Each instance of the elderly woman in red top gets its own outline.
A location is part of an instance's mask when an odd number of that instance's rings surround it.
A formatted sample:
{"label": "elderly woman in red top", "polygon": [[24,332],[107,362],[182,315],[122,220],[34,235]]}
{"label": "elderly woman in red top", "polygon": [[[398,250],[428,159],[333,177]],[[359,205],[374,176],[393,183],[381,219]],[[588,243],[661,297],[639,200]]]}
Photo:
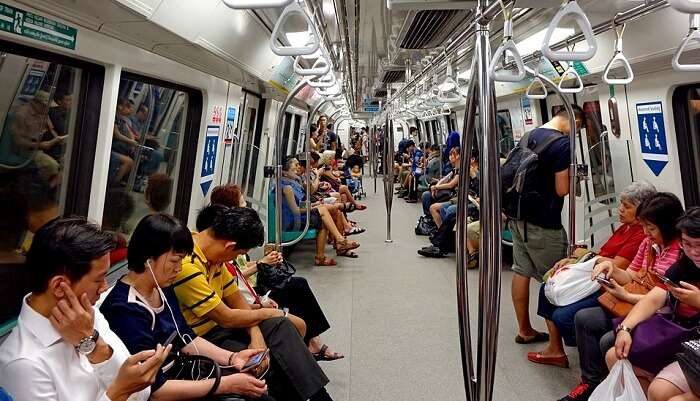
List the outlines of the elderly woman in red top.
{"label": "elderly woman in red top", "polygon": [[[638,182],[630,185],[620,194],[620,201],[618,209],[619,219],[622,225],[615,230],[612,235],[600,249],[596,263],[611,262],[623,269],[629,265],[637,253],[639,247],[645,237],[642,227],[636,215],[638,206],[647,199],[656,194],[655,188],[649,184]],[[533,362],[538,363],[552,364],[558,366],[569,366],[564,350],[563,345],[576,346],[574,327],[574,316],[579,310],[597,305],[597,299],[600,294],[597,292],[579,301],[567,306],[556,306],[551,303],[544,294],[544,284],[540,291],[538,306],[538,314],[546,319],[549,335],[548,344],[542,352],[528,352],[528,359]],[[560,260],[553,268],[558,269],[575,262],[579,258],[571,257]]]}

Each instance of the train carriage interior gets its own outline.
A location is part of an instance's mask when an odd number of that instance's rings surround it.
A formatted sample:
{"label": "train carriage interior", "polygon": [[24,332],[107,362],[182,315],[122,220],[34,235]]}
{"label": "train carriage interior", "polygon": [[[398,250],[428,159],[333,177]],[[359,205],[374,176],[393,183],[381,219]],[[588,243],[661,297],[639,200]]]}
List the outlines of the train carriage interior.
{"label": "train carriage interior", "polygon": [[[496,401],[689,401],[700,400],[700,167],[700,1],[687,0],[0,0],[0,163],[0,400],[202,400]],[[192,377],[175,377],[165,369],[129,376],[142,385],[123,398],[113,396],[119,375],[94,361],[102,344],[128,356],[163,343],[156,322],[163,310],[182,346],[165,360],[176,364],[199,355],[216,365],[210,371],[193,362]],[[67,292],[36,282],[58,275],[76,291],[95,258],[76,264],[71,252],[82,244],[49,235],[51,247],[41,248],[47,234],[67,220],[97,232],[83,246],[105,233],[112,246],[99,254],[106,268],[91,306],[72,304]],[[171,265],[137,255],[139,247],[155,252],[162,244],[142,231],[158,218],[192,233],[191,245],[173,245],[165,251],[178,265],[167,290],[155,274]],[[88,319],[97,334],[98,317],[67,312],[67,308],[98,311],[112,335],[77,337],[59,319]],[[109,308],[125,285],[131,307],[137,303],[155,319],[149,329],[137,329],[138,316],[113,314]],[[264,337],[270,350],[248,371],[239,349],[228,348],[233,338],[252,350]],[[151,284],[160,309],[136,288],[141,279]],[[239,386],[230,376],[255,380],[264,395]],[[226,364],[220,359],[210,346],[232,352]],[[59,348],[71,358],[52,368]],[[274,318],[290,331],[265,329]],[[38,318],[46,333],[31,334]],[[32,350],[31,336],[45,348]]]}

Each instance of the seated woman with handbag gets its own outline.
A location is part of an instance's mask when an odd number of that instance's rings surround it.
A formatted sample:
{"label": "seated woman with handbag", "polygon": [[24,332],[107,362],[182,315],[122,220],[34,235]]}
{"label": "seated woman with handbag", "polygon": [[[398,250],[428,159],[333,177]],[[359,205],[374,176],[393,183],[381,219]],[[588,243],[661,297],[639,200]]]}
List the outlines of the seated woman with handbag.
{"label": "seated woman with handbag", "polygon": [[618,324],[615,330],[616,337],[615,346],[609,349],[606,355],[606,361],[610,367],[620,359],[629,359],[633,366],[643,388],[647,389],[650,401],[666,401],[691,391],[688,383],[678,362],[674,362],[677,353],[681,351],[682,342],[699,338],[698,328],[700,323],[700,247],[700,208],[696,207],[689,210],[678,222],[678,227],[682,233],[681,241],[683,250],[682,258],[668,269],[665,275],[657,285],[637,303],[627,316]]}
{"label": "seated woman with handbag", "polygon": [[[344,358],[344,355],[331,351],[327,345],[322,343],[320,335],[329,329],[330,325],[306,279],[302,277],[293,275],[295,271],[294,267],[284,261],[280,252],[272,251],[257,261],[248,261],[244,255],[226,265],[237,281],[236,285],[253,308],[288,308],[289,312],[288,316],[299,330],[303,325],[302,335],[311,353],[317,361],[331,361]],[[201,232],[212,226],[217,214],[229,206],[220,204],[213,204],[206,207],[199,212],[196,223],[197,230]],[[263,275],[262,284],[267,284],[263,289],[259,284],[257,278],[259,274]],[[235,203],[236,207],[243,207],[244,200]],[[265,296],[259,297],[258,292],[269,291]],[[267,278],[271,276],[276,278]]]}
{"label": "seated woman with handbag", "polygon": [[[283,167],[283,175],[281,185],[283,194],[282,209],[282,226],[284,230],[295,231],[300,231],[306,222],[307,212],[307,207],[311,207],[310,214],[309,227],[317,229],[315,265],[320,266],[333,266],[338,265],[336,261],[325,256],[325,247],[329,233],[334,241],[337,255],[354,258],[358,255],[352,251],[360,246],[359,242],[347,240],[337,228],[343,224],[335,222],[331,211],[323,204],[308,205],[305,190],[297,180],[299,163],[295,157],[286,157]],[[342,214],[336,210],[336,216]]]}
{"label": "seated woman with handbag", "polygon": [[594,306],[578,311],[574,318],[575,337],[581,363],[581,384],[572,390],[562,401],[570,401],[587,400],[595,388],[604,380],[608,373],[604,353],[614,344],[613,325],[613,318],[627,315],[631,309],[656,283],[655,273],[662,275],[680,258],[680,233],[676,226],[676,222],[684,213],[682,204],[675,195],[668,193],[658,193],[638,205],[636,215],[642,226],[646,236],[632,262],[625,271],[608,260],[594,267],[591,280],[604,276],[611,284],[601,286],[606,292],[597,299],[600,306]]}
{"label": "seated woman with handbag", "polygon": [[[655,188],[650,184],[635,182],[620,193],[618,212],[621,225],[614,231],[612,235],[602,246],[597,254],[590,252],[562,259],[555,264],[551,276],[567,266],[578,263],[580,260],[597,255],[596,264],[611,262],[620,269],[626,269],[634,258],[645,236],[641,225],[637,217],[638,206],[647,199],[656,194]],[[528,353],[527,358],[532,362],[564,367],[568,366],[568,359],[564,350],[564,344],[571,347],[576,346],[574,328],[574,317],[579,310],[599,305],[597,299],[600,294],[596,292],[573,303],[565,306],[557,306],[550,301],[545,294],[545,284],[541,285],[539,296],[537,313],[546,320],[549,336],[548,343],[542,351]]]}
{"label": "seated woman with handbag", "polygon": [[[134,230],[128,248],[129,272],[118,281],[103,301],[100,309],[108,321],[112,330],[119,336],[132,354],[166,343],[171,339],[175,356],[171,362],[166,361],[151,387],[151,400],[182,400],[197,399],[212,400],[239,399],[239,397],[227,398],[231,394],[239,394],[248,399],[273,399],[265,395],[267,388],[265,381],[255,378],[264,374],[253,369],[246,373],[235,373],[243,368],[250,358],[266,350],[246,350],[236,353],[225,350],[196,335],[187,324],[181,312],[174,291],[170,287],[181,268],[181,259],[193,250],[193,241],[190,231],[175,218],[164,214],[153,214],[143,218]],[[232,369],[234,374],[221,375],[221,369]],[[220,374],[210,377],[215,371]]]}

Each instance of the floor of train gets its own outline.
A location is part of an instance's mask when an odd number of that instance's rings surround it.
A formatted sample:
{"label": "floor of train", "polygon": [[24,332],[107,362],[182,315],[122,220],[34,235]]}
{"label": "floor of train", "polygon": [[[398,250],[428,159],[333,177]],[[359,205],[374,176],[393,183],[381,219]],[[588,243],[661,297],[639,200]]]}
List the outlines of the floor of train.
{"label": "floor of train", "polygon": [[[337,361],[320,363],[331,381],[327,389],[336,401],[362,401],[465,400],[460,358],[454,258],[428,259],[418,256],[415,251],[428,243],[427,238],[414,236],[413,228],[420,211],[420,206],[394,199],[392,232],[394,243],[385,244],[385,205],[381,181],[374,192],[370,180],[366,180],[368,210],[351,213],[351,218],[367,228],[367,232],[356,237],[361,243],[358,259],[339,258],[340,265],[336,267],[311,267],[314,245],[311,240],[299,245],[289,259],[299,268],[297,274],[307,277],[332,326],[321,338],[333,349],[345,354],[347,358]],[[516,325],[510,295],[511,272],[503,270],[502,282],[501,320],[494,401],[542,401],[559,399],[576,385],[579,375],[576,349],[567,349],[572,369],[566,369],[532,364],[526,360],[525,353],[541,349],[543,344],[515,345]],[[472,328],[474,333],[477,320],[475,298],[477,291],[478,271],[468,271]],[[538,285],[531,284],[531,316],[535,314]],[[535,316],[533,320],[536,328],[544,330],[544,320]]]}

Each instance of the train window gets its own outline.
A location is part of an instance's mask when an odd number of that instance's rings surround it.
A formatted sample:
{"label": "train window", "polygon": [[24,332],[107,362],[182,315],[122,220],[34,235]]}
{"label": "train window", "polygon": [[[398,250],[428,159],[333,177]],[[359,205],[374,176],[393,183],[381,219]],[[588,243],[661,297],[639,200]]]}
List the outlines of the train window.
{"label": "train window", "polygon": [[291,147],[291,152],[296,153],[300,152],[303,149],[299,146],[301,133],[300,127],[301,123],[301,115],[294,115],[293,133],[292,136],[293,137]]}
{"label": "train window", "polygon": [[112,259],[113,264],[119,262],[126,256],[125,247],[131,231],[142,217],[155,212],[174,213],[174,199],[177,193],[176,189],[180,175],[180,165],[187,122],[189,118],[188,112],[189,94],[181,90],[141,81],[138,77],[121,77],[114,125],[102,227],[117,234],[120,247]]}
{"label": "train window", "polygon": [[677,135],[680,169],[683,173],[681,177],[686,208],[687,207],[700,205],[700,89],[700,84],[693,84],[680,87],[675,90],[673,96],[673,111]]}
{"label": "train window", "polygon": [[28,276],[23,268],[24,256],[31,245],[33,233],[46,223],[63,214],[87,215],[87,190],[91,182],[94,158],[89,156],[94,154],[104,71],[101,67],[36,49],[0,41],[0,78],[5,89],[0,96],[0,212],[2,218],[0,225],[0,291],[3,295],[3,301],[0,305],[0,336],[11,327],[12,318],[20,311],[22,297],[28,292]]}
{"label": "train window", "polygon": [[[513,134],[511,118],[510,112],[507,110],[498,110],[496,117],[496,125],[499,135],[499,148],[501,157],[505,158],[508,153],[512,150],[515,145]],[[477,112],[474,122],[475,121],[477,133],[481,133],[481,123]],[[479,143],[474,144],[475,148],[479,150],[480,146]],[[480,135],[477,135],[478,142],[482,141],[481,140]]]}
{"label": "train window", "polygon": [[285,155],[290,154],[290,143],[289,145],[292,117],[293,117],[292,113],[286,112],[285,111],[285,115],[283,125],[283,137],[282,142],[283,150],[285,150]]}

